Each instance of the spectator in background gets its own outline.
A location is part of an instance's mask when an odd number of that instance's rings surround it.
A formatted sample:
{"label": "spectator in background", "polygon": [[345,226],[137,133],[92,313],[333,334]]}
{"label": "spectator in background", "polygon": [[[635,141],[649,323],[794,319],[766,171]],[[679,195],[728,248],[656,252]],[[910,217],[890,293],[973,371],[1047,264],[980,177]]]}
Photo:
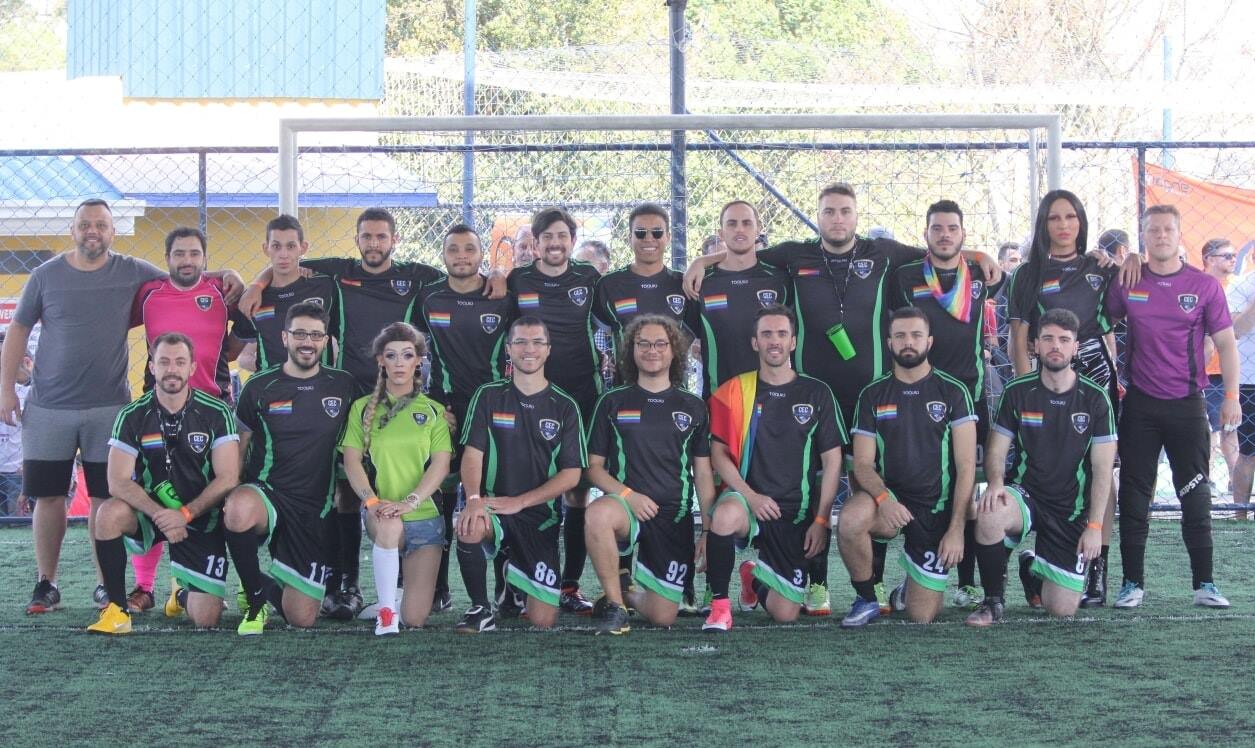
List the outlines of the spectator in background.
{"label": "spectator in background", "polygon": [[717,234],[713,234],[706,237],[703,241],[700,253],[704,256],[717,252],[721,252],[726,250],[723,244],[721,237]]}
{"label": "spectator in background", "polygon": [[[1209,339],[1205,342],[1206,368],[1209,383],[1204,391],[1207,415],[1209,423],[1211,452],[1213,459],[1217,448],[1221,452],[1230,476],[1229,490],[1233,490],[1232,477],[1238,452],[1237,435],[1232,431],[1222,431],[1220,423],[1220,412],[1224,399],[1224,391],[1219,359]],[[1227,238],[1214,238],[1207,241],[1202,248],[1204,270],[1219,281],[1222,287],[1227,290],[1236,265],[1236,249]]]}
{"label": "spectator in background", "polygon": [[[1003,282],[993,298],[986,301],[989,310],[985,316],[986,326],[992,325],[992,335],[988,330],[985,336],[986,358],[989,368],[989,396],[996,402],[1002,391],[1003,386],[1013,375],[1013,367],[1008,352],[1009,330],[1009,322],[1007,314],[1007,290],[1010,284]],[[999,265],[1008,278],[1022,262],[1023,252],[1020,244],[1016,242],[1005,242],[1000,245],[997,253]]]}
{"label": "spectator in background", "polygon": [[[1020,244],[1016,242],[1005,242],[999,246],[998,253],[998,260],[1003,272],[1009,276],[1022,263],[1023,255],[1022,249]],[[1005,297],[1006,284],[999,293]]]}
{"label": "spectator in background", "polygon": [[1098,240],[1098,249],[1104,252],[1118,263],[1122,263],[1130,248],[1130,242],[1127,232],[1119,229],[1109,229],[1101,234]]}
{"label": "spectator in background", "polygon": [[[593,321],[595,325],[594,344],[600,356],[600,371],[607,390],[612,386],[615,378],[615,369],[612,332],[604,322],[594,317]],[[599,273],[604,275],[609,271],[610,259],[609,247],[602,241],[589,239],[582,242],[573,254],[573,259],[591,264]]]}
{"label": "spectator in background", "polygon": [[[1237,340],[1240,369],[1239,401],[1242,408],[1242,420],[1236,433],[1236,444],[1238,453],[1231,477],[1232,501],[1237,504],[1250,503],[1252,477],[1255,473],[1255,273],[1249,273],[1235,279],[1226,291],[1227,303],[1233,319],[1233,329]],[[1238,519],[1247,519],[1247,512],[1239,511],[1236,515]]]}
{"label": "spectator in background", "polygon": [[513,264],[515,268],[528,266],[532,265],[536,258],[535,247],[535,239],[530,227],[525,225],[520,227],[517,231],[512,244],[513,250]]}
{"label": "spectator in background", "polygon": [[583,241],[572,255],[574,259],[591,264],[603,275],[609,271],[610,263],[610,251],[606,243],[598,240],[591,239]]}
{"label": "spectator in background", "polygon": [[867,238],[872,240],[881,238],[893,240],[895,237],[893,231],[887,227],[879,226],[874,226],[867,232]]}
{"label": "spectator in background", "polygon": [[[20,422],[13,426],[0,422],[0,516],[26,516],[25,498],[22,494],[22,450],[21,439],[22,427]],[[15,388],[19,403],[19,409],[24,408],[27,394],[30,388],[30,373],[33,366],[33,360],[28,349],[17,371]],[[4,343],[4,334],[0,331],[0,344]]]}

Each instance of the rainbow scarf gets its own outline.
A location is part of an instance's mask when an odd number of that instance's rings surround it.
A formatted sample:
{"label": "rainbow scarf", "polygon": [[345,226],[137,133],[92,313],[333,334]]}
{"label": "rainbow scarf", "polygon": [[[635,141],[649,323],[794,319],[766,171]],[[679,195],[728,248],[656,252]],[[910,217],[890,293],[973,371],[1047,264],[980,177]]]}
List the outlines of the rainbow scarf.
{"label": "rainbow scarf", "polygon": [[966,261],[961,261],[958,267],[955,283],[949,292],[943,292],[938,274],[935,271],[929,258],[925,258],[923,265],[924,278],[932,296],[942,308],[946,310],[954,319],[966,324],[970,320],[972,304],[971,285],[971,272]]}
{"label": "rainbow scarf", "polygon": [[756,403],[757,371],[752,371],[735,376],[719,387],[709,400],[711,434],[727,445],[732,457],[738,463],[740,475],[745,476],[748,472],[758,423],[762,413],[762,404]]}

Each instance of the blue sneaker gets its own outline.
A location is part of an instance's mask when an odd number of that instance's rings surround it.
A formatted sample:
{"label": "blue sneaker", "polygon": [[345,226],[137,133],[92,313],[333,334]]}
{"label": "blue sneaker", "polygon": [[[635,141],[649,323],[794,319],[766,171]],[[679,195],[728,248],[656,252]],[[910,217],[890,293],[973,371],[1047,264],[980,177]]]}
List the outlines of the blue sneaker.
{"label": "blue sneaker", "polygon": [[856,597],[848,614],[842,619],[841,628],[856,628],[865,626],[880,617],[880,605],[875,599],[866,600],[861,597]]}

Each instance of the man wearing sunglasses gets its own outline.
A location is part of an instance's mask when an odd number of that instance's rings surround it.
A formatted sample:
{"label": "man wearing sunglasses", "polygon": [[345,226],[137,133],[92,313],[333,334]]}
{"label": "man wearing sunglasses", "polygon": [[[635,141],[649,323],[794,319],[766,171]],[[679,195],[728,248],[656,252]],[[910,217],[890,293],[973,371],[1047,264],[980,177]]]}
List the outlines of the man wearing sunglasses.
{"label": "man wearing sunglasses", "polygon": [[[1220,412],[1224,399],[1224,391],[1219,359],[1212,347],[1206,347],[1208,384],[1204,391],[1205,401],[1210,432],[1210,445],[1212,456],[1219,449],[1231,476],[1234,471],[1238,448],[1236,432],[1221,429]],[[1218,281],[1227,290],[1234,279],[1237,252],[1228,238],[1214,238],[1207,241],[1202,247],[1203,269]]]}

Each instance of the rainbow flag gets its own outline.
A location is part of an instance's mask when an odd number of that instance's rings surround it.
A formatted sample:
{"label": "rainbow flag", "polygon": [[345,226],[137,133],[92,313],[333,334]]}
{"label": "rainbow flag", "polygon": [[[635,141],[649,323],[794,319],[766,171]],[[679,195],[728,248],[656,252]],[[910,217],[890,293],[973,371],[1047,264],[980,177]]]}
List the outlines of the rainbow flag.
{"label": "rainbow flag", "polygon": [[1034,411],[1025,411],[1021,413],[1021,421],[1022,425],[1039,427],[1043,425],[1043,413]]}
{"label": "rainbow flag", "polygon": [[1149,292],[1144,290],[1131,290],[1128,294],[1128,301],[1134,303],[1145,303],[1149,301]]}
{"label": "rainbow flag", "polygon": [[875,420],[887,420],[896,419],[898,412],[896,404],[877,405],[875,411]]}
{"label": "rainbow flag", "polygon": [[715,295],[705,296],[703,300],[706,311],[721,310],[726,309],[728,304],[728,298],[726,294],[713,294]]}
{"label": "rainbow flag", "polygon": [[616,413],[616,422],[619,424],[639,424],[641,421],[641,410],[621,410]]}
{"label": "rainbow flag", "polygon": [[621,316],[626,315],[633,315],[637,313],[637,302],[636,298],[628,298],[615,301],[613,305],[616,314]]}
{"label": "rainbow flag", "polygon": [[362,284],[360,280],[345,278],[340,278],[340,282],[344,285],[355,287],[360,287]]}
{"label": "rainbow flag", "polygon": [[971,279],[971,271],[966,261],[961,261],[958,266],[956,277],[952,288],[947,292],[942,291],[940,280],[932,265],[930,259],[926,257],[923,263],[923,272],[925,281],[931,296],[955,319],[966,324],[970,321],[972,308]]}
{"label": "rainbow flag", "polygon": [[495,427],[511,430],[515,428],[515,413],[492,411],[492,422]]}
{"label": "rainbow flag", "polygon": [[802,277],[813,276],[817,276],[821,274],[821,271],[817,268],[800,268],[796,271],[796,275]]}
{"label": "rainbow flag", "polygon": [[148,449],[159,448],[163,446],[164,442],[162,434],[158,433],[153,433],[149,434],[144,434],[141,438],[141,448]]}
{"label": "rainbow flag", "polygon": [[759,420],[762,413],[762,404],[756,402],[757,371],[752,371],[735,376],[721,385],[709,399],[711,434],[727,445],[733,459],[737,461],[742,476],[747,475]]}
{"label": "rainbow flag", "polygon": [[429,316],[428,321],[431,326],[446,328],[451,326],[451,312],[432,312]]}
{"label": "rainbow flag", "polygon": [[927,285],[915,285],[912,290],[912,295],[914,299],[922,299],[931,296],[931,291]]}
{"label": "rainbow flag", "polygon": [[269,404],[268,409],[268,414],[276,414],[287,415],[293,412],[293,400],[286,400],[284,401],[276,401]]}
{"label": "rainbow flag", "polygon": [[1061,288],[1059,279],[1053,279],[1042,284],[1040,293],[1043,295],[1049,295],[1061,292]]}
{"label": "rainbow flag", "polygon": [[264,307],[261,307],[257,309],[254,315],[254,321],[260,321],[269,320],[275,317],[275,310],[273,306],[268,306]]}
{"label": "rainbow flag", "polygon": [[539,308],[540,302],[538,293],[521,293],[518,297],[518,306],[521,308],[534,309]]}

